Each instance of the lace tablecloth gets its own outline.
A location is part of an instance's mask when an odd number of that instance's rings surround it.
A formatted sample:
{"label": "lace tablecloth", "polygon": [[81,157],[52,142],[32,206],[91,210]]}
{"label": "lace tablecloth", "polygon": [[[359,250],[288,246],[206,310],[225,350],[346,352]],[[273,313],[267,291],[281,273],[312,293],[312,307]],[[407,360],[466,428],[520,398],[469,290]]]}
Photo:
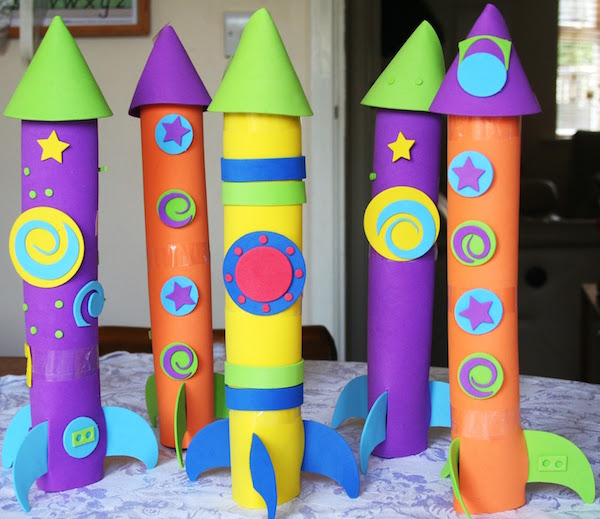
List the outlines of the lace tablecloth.
{"label": "lace tablecloth", "polygon": [[[142,463],[128,458],[108,458],[105,463],[105,478],[99,482],[83,488],[57,493],[45,493],[33,486],[30,492],[31,512],[26,515],[21,511],[14,494],[11,470],[0,469],[0,518],[16,517],[45,518],[131,518],[146,517],[175,518],[266,517],[266,511],[248,510],[237,505],[231,498],[231,480],[229,471],[222,469],[207,472],[194,482],[189,481],[184,470],[179,468],[174,451],[161,446],[158,466],[148,471]],[[348,498],[342,488],[327,478],[310,474],[302,474],[302,488],[299,497],[278,507],[278,517],[296,518],[365,517],[455,518],[450,480],[440,478],[439,474],[446,459],[450,440],[450,431],[446,429],[431,429],[428,449],[421,454],[405,458],[388,460],[370,457],[368,475],[361,475],[360,496],[356,499]],[[534,377],[521,377],[522,425],[527,429],[537,429],[557,433],[575,442],[589,458],[596,478],[596,486],[600,488],[600,386],[582,383]],[[144,401],[144,384],[153,367],[151,355],[118,352],[101,358],[102,405],[124,406],[147,418]],[[302,409],[303,417],[329,424],[337,397],[346,383],[353,378],[366,373],[366,363],[305,361],[305,402]],[[575,493],[566,488],[547,484],[529,484],[527,491],[527,504],[518,510],[481,517],[542,519],[547,517],[600,519],[599,498],[592,505],[584,504]],[[18,409],[29,402],[29,396],[24,376],[0,376],[0,441],[3,441],[7,426]],[[362,424],[359,419],[344,422],[339,431],[357,454]],[[432,368],[432,380],[447,380],[447,369]],[[222,372],[224,351],[215,351],[215,370]]]}

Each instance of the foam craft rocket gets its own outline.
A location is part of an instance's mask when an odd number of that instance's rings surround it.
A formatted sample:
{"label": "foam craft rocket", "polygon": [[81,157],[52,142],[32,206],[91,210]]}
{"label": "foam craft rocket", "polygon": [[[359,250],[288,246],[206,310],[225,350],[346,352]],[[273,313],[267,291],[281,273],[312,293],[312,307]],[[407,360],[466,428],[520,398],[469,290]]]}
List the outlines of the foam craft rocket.
{"label": "foam craft rocket", "polygon": [[[215,419],[214,398],[223,396],[223,375],[216,374],[213,387],[213,368],[210,260],[204,158],[203,112],[212,100],[172,26],[165,26],[158,35],[134,94],[129,113],[140,118],[141,128],[148,277],[153,352],[155,372],[147,381],[146,398],[149,415],[155,427],[157,414],[160,421],[160,439],[162,444],[176,448],[179,464],[183,467],[182,452],[196,432]],[[219,417],[227,416],[220,398],[216,408]]]}
{"label": "foam craft rocket", "polygon": [[141,417],[124,408],[101,406],[98,348],[98,317],[104,305],[104,292],[98,280],[98,144],[97,119],[112,114],[81,53],[61,18],[55,17],[30,65],[5,110],[5,116],[21,119],[22,179],[22,213],[13,225],[9,240],[10,255],[15,268],[23,280],[26,335],[25,353],[28,361],[27,378],[31,403],[18,412],[7,429],[2,451],[3,467],[13,467],[13,480],[17,498],[24,511],[30,510],[28,491],[36,479],[39,488],[46,491],[60,491],[84,486],[102,479],[104,457],[117,455],[132,456],[144,462],[149,469],[158,461],[158,446],[152,429]]}
{"label": "foam craft rocket", "polygon": [[439,177],[442,116],[429,112],[429,107],[443,79],[445,71],[441,44],[429,22],[423,22],[406,42],[363,99],[362,104],[377,107],[372,184],[372,199],[365,212],[364,229],[371,246],[369,258],[368,327],[368,375],[355,378],[342,390],[331,424],[336,428],[348,417],[366,418],[360,444],[361,471],[366,472],[370,452],[385,458],[407,456],[426,450],[429,426],[450,426],[449,388],[447,383],[429,381],[432,328],[435,260],[440,221],[437,205]]}
{"label": "foam craft rocket", "polygon": [[247,508],[267,508],[269,517],[274,518],[277,504],[286,502],[300,493],[300,471],[314,472],[328,476],[339,482],[351,497],[358,496],[359,476],[354,454],[340,435],[324,425],[302,419],[300,408],[303,401],[303,367],[301,337],[301,298],[306,272],[302,251],[302,205],[305,201],[305,159],[302,155],[300,117],[313,114],[276,28],[268,12],[262,8],[250,18],[220,87],[208,111],[224,112],[222,175],[222,198],[224,206],[225,255],[223,272],[226,289],[226,337],[225,389],[229,418],[214,422],[200,431],[190,443],[186,458],[187,474],[192,481],[207,469],[231,466],[233,499]]}
{"label": "foam craft rocket", "polygon": [[539,106],[523,71],[502,16],[493,5],[487,5],[466,39],[459,43],[459,53],[448,72],[431,107],[432,111],[448,114],[448,242],[452,252],[448,257],[448,290],[449,368],[453,439],[443,476],[450,475],[456,496],[454,508],[475,513],[487,513],[517,508],[525,503],[526,482],[558,483],[572,488],[587,502],[592,502],[595,494],[594,476],[586,457],[575,445],[560,436],[540,431],[523,431],[520,420],[517,314],[517,297],[521,116],[538,112]]}

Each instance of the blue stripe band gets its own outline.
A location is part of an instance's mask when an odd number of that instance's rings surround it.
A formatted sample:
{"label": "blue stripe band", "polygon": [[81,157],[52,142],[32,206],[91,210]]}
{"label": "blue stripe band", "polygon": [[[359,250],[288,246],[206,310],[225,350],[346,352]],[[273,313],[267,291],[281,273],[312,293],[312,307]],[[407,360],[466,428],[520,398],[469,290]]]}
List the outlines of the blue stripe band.
{"label": "blue stripe band", "polygon": [[305,156],[298,157],[274,158],[252,159],[230,159],[222,158],[221,162],[222,180],[226,182],[246,182],[267,181],[300,180],[306,178]]}
{"label": "blue stripe band", "polygon": [[303,384],[291,387],[274,389],[254,389],[225,387],[226,406],[231,410],[260,411],[271,411],[282,410],[300,407],[303,402]]}

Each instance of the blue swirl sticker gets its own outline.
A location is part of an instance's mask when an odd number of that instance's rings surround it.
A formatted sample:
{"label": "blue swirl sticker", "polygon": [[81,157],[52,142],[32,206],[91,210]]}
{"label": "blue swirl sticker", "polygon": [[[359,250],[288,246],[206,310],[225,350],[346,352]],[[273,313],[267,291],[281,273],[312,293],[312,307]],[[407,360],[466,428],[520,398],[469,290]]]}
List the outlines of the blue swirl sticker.
{"label": "blue swirl sticker", "polygon": [[48,207],[35,207],[24,212],[18,217],[12,228],[9,239],[9,251],[14,267],[22,278],[31,285],[44,288],[51,288],[59,286],[70,280],[79,269],[83,260],[84,250],[84,241],[81,231],[73,219],[63,212],[57,209]]}
{"label": "blue swirl sticker", "polygon": [[189,121],[184,117],[178,114],[169,114],[161,119],[157,124],[155,130],[155,140],[160,149],[166,153],[172,155],[177,155],[186,151],[190,146],[193,140],[193,129]]}
{"label": "blue swirl sticker", "polygon": [[368,240],[373,249],[382,256],[393,261],[407,261],[419,258],[428,252],[434,245],[439,233],[440,224],[439,213],[434,203],[426,194],[419,190],[411,187],[402,186],[391,188],[381,192],[371,200],[365,212],[364,221],[364,229]]}
{"label": "blue swirl sticker", "polygon": [[470,290],[464,293],[458,300],[455,306],[454,313],[455,319],[460,328],[466,332],[473,335],[482,335],[493,331],[501,322],[503,315],[503,306],[501,301],[498,296],[489,290],[480,288]]}
{"label": "blue swirl sticker", "polygon": [[[99,282],[94,280],[86,284],[77,294],[74,300],[73,307],[73,316],[78,327],[87,327],[92,325],[85,319],[88,316],[93,319],[97,319],[100,315],[104,307],[104,291],[102,286]],[[84,304],[87,297],[87,305]],[[87,309],[87,315],[84,314]]]}

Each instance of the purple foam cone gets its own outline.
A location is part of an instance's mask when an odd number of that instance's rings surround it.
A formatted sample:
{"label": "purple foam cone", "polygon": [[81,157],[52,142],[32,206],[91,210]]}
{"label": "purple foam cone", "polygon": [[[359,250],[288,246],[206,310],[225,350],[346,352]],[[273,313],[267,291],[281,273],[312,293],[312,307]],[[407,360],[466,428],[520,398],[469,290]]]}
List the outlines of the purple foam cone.
{"label": "purple foam cone", "polygon": [[181,42],[173,28],[167,24],[159,33],[136,88],[129,110],[129,114],[136,117],[140,117],[140,108],[145,105],[162,104],[175,104],[206,107],[210,104],[211,98]]}
{"label": "purple foam cone", "polygon": [[[435,259],[435,246],[423,256],[412,261],[398,262],[384,258],[371,248],[369,259],[368,330],[368,400],[370,408],[381,393],[388,392],[388,406],[386,440],[374,449],[374,454],[384,457],[397,457],[411,455],[426,449],[430,415],[429,374],[431,347]],[[425,193],[437,204],[438,193],[442,118],[435,114],[405,111],[378,110],[376,120],[373,170],[377,174],[372,186],[373,197],[384,190],[397,186],[411,186]],[[392,162],[392,152],[387,145],[397,139],[400,130],[406,139],[416,141],[410,150],[411,158]]]}
{"label": "purple foam cone", "polygon": [[[457,75],[458,71],[459,56],[457,56],[449,69],[439,90],[430,107],[430,111],[445,114],[471,116],[515,116],[539,113],[540,109],[537,99],[531,88],[513,44],[511,48],[506,83],[500,92],[490,97],[478,97],[471,95],[460,86]],[[508,28],[501,14],[494,5],[488,4],[473,26],[467,37],[486,36],[492,36],[511,41]],[[485,40],[475,44],[467,55],[473,52],[487,52],[497,55],[499,49],[497,45]]]}
{"label": "purple foam cone", "polygon": [[[83,297],[82,304],[73,309],[76,296],[87,283],[97,280],[98,268],[97,220],[98,206],[98,140],[96,119],[87,121],[51,122],[22,121],[22,206],[23,212],[35,207],[50,207],[62,211],[73,219],[81,231],[84,244],[84,254],[82,264],[73,277],[60,286],[52,288],[39,288],[24,281],[26,339],[31,349],[32,365],[31,409],[33,426],[48,421],[48,472],[37,481],[39,488],[48,491],[57,491],[80,487],[100,480],[103,476],[103,463],[106,452],[106,424],[100,401],[100,384],[98,358],[98,321],[87,310],[90,294]],[[72,458],[63,447],[63,436],[65,428],[72,420],[80,416],[92,418],[99,427],[99,441],[93,452],[84,458]],[[62,153],[62,165],[52,158],[42,161],[42,149],[37,140],[48,138],[54,130],[60,141],[68,143],[69,147]],[[88,326],[79,326],[73,316],[78,312]]]}

